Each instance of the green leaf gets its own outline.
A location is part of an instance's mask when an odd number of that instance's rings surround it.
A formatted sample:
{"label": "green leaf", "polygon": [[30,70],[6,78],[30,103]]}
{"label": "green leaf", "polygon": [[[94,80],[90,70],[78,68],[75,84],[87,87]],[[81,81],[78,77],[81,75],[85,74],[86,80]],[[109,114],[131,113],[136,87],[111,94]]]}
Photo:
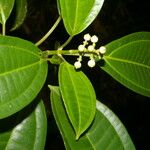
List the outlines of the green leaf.
{"label": "green leaf", "polygon": [[1,119],[5,117],[9,116],[20,110],[30,103],[37,95],[42,87],[45,81],[47,74],[47,64],[45,60],[41,58],[39,54],[40,50],[33,44],[27,41],[18,38],[5,36],[0,36],[0,117]]}
{"label": "green leaf", "polygon": [[120,47],[125,46],[125,45],[130,43],[133,42],[141,40],[150,40],[150,32],[136,32],[131,34],[130,34],[123,37],[119,39],[113,41],[107,44],[106,47],[107,48],[106,55],[109,55],[111,52]]}
{"label": "green leaf", "polygon": [[5,24],[7,20],[10,15],[14,5],[15,0],[0,0],[0,22],[1,24]]}
{"label": "green leaf", "polygon": [[105,64],[102,68],[104,70],[109,74],[115,79],[130,89],[142,95],[150,97],[150,83],[149,85],[150,74],[150,33],[147,33],[142,32],[133,34],[115,41],[107,45],[106,46],[106,47],[108,51],[105,56],[104,59],[106,63]]}
{"label": "green leaf", "polygon": [[135,148],[129,135],[123,124],[122,124],[118,118],[111,110],[101,103],[97,101],[97,109],[95,118],[92,125],[90,127],[84,135],[77,141],[75,139],[75,135],[72,127],[69,120],[68,119],[64,106],[62,102],[61,95],[58,87],[51,87],[51,101],[52,109],[56,122],[61,134],[64,141],[65,146],[67,150],[75,150],[79,149],[92,150],[90,149],[99,150],[118,150],[116,149],[123,150],[135,150]]}
{"label": "green leaf", "polygon": [[43,103],[42,101],[35,107],[37,108],[32,107],[28,107],[24,110],[12,117],[7,118],[0,120],[0,149],[3,150],[44,150],[45,143],[46,137],[47,125],[47,121],[46,117],[45,108]]}
{"label": "green leaf", "polygon": [[24,21],[26,16],[27,10],[27,0],[15,0],[15,6],[14,7],[16,16],[15,17],[13,27],[11,28],[11,32],[12,31],[16,29],[21,25],[22,25],[22,24]]}
{"label": "green leaf", "polygon": [[75,35],[81,32],[85,29],[91,24],[98,14],[101,9],[104,2],[104,0],[59,0],[60,2],[60,7],[61,13],[65,27],[67,31],[70,35]]}
{"label": "green leaf", "polygon": [[88,128],[93,120],[95,115],[96,105],[96,98],[94,90],[90,82],[83,72],[79,71],[76,71],[74,67],[66,62],[62,63],[61,64],[59,70],[59,83],[61,92],[66,110],[69,118],[73,126],[76,133],[76,139],[78,139],[81,134]]}

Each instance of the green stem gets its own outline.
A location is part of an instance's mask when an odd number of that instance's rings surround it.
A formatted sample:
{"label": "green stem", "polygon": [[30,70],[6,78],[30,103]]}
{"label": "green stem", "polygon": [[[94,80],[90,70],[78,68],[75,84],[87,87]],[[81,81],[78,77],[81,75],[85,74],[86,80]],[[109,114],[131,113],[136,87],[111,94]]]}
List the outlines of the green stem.
{"label": "green stem", "polygon": [[5,24],[2,24],[2,35],[5,36],[6,32],[6,28]]}
{"label": "green stem", "polygon": [[[44,54],[42,55],[49,57],[47,56],[56,55],[66,55],[79,56],[79,54],[82,52],[78,51],[80,50],[62,50],[58,49],[60,50],[47,50],[41,53]],[[87,56],[90,57],[88,56],[92,54],[97,56],[100,54],[96,51],[91,52],[87,50],[83,50],[85,51],[83,52],[82,53],[84,53],[84,56]]]}
{"label": "green stem", "polygon": [[52,50],[47,50],[47,54],[50,55],[56,55],[54,54],[61,55],[71,55],[78,54],[80,52],[77,50],[65,50],[61,51],[63,50],[59,50],[55,51],[57,50],[51,51]]}
{"label": "green stem", "polygon": [[60,15],[54,24],[51,28],[45,35],[46,36],[44,36],[34,45],[39,46],[41,44],[48,38],[58,25],[61,20],[61,16]]}
{"label": "green stem", "polygon": [[69,44],[73,37],[74,36],[70,36],[67,40],[66,42],[65,40],[65,43],[61,45],[58,49],[61,50],[66,46]]}
{"label": "green stem", "polygon": [[47,50],[40,53],[41,57],[42,58],[46,60],[50,60],[51,59],[50,56],[56,55],[60,57],[63,61],[66,61],[63,56],[64,55],[75,56],[79,57],[81,56],[90,57],[92,54],[94,58],[96,61],[100,61],[98,60],[102,59],[101,54],[100,56],[99,50],[92,51],[92,52],[87,50],[86,48],[83,52],[82,50],[82,52],[78,50],[63,50],[57,49],[59,50]]}

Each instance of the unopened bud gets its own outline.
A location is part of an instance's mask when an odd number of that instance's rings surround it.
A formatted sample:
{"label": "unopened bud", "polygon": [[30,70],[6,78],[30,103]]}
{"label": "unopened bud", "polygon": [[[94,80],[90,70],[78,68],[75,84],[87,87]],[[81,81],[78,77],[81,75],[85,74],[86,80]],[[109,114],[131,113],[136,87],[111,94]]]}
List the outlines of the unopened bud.
{"label": "unopened bud", "polygon": [[78,48],[78,50],[82,52],[83,50],[84,52],[85,46],[83,45],[79,45]]}
{"label": "unopened bud", "polygon": [[94,50],[94,46],[93,45],[89,45],[87,49],[89,50],[87,51],[93,51]]}
{"label": "unopened bud", "polygon": [[86,41],[90,41],[91,37],[90,34],[85,34],[84,37],[85,42]]}
{"label": "unopened bud", "polygon": [[105,54],[106,52],[106,47],[105,46],[101,46],[99,49],[100,54]]}
{"label": "unopened bud", "polygon": [[88,61],[88,66],[91,67],[91,68],[95,66],[95,64],[96,64],[94,59],[92,59]]}
{"label": "unopened bud", "polygon": [[75,68],[77,69],[81,68],[81,62],[80,61],[76,61],[74,64]]}
{"label": "unopened bud", "polygon": [[95,43],[98,42],[98,37],[95,35],[94,34],[91,38],[91,42]]}

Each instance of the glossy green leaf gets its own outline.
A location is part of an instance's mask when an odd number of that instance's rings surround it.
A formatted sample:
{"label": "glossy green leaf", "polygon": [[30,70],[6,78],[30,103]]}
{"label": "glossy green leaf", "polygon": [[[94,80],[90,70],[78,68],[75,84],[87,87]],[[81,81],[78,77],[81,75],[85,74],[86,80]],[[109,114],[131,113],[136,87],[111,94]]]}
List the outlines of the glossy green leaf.
{"label": "glossy green leaf", "polygon": [[114,78],[121,83],[127,87],[138,93],[142,94],[142,95],[150,97],[150,86],[149,82],[150,76],[150,33],[147,33],[142,32],[138,33],[132,34],[126,37],[122,38],[107,45],[106,46],[108,53],[107,51],[105,58],[104,56],[105,63],[104,67],[101,68],[104,70]]}
{"label": "glossy green leaf", "polygon": [[27,41],[18,38],[5,36],[0,36],[0,117],[1,119],[5,117],[9,116],[20,110],[30,103],[37,95],[42,87],[45,81],[47,73],[47,64],[45,60],[41,58],[39,54],[40,50],[33,44]]}
{"label": "glossy green leaf", "polygon": [[15,0],[15,4],[14,8],[15,12],[16,15],[14,19],[14,23],[12,28],[11,31],[15,30],[16,29],[21,25],[22,25],[22,24],[24,21],[26,16],[27,10],[27,0]]}
{"label": "glossy green leaf", "polygon": [[56,122],[61,134],[64,141],[65,146],[67,150],[78,150],[76,149],[90,150],[135,150],[135,148],[129,135],[127,131],[123,125],[118,118],[111,110],[101,103],[97,101],[97,109],[95,118],[92,125],[90,127],[83,136],[81,136],[77,142],[75,139],[75,135],[72,127],[68,118],[62,101],[60,92],[58,87],[54,87],[50,86],[51,92],[51,103],[52,109]]}
{"label": "glossy green leaf", "polygon": [[0,22],[1,24],[5,24],[7,20],[10,15],[14,5],[15,0],[0,0]]}
{"label": "glossy green leaf", "polygon": [[106,55],[109,55],[111,52],[120,47],[125,46],[125,45],[130,43],[133,42],[141,40],[150,40],[150,32],[137,32],[130,34],[118,39],[111,42],[106,45],[107,51],[106,50]]}
{"label": "glossy green leaf", "polygon": [[96,98],[94,90],[90,82],[83,72],[75,70],[74,66],[71,65],[66,62],[62,63],[61,64],[59,70],[59,82],[60,88],[62,95],[65,107],[69,118],[73,126],[76,133],[76,139],[78,139],[81,134],[88,128],[93,120],[95,115],[96,105]]}
{"label": "glossy green leaf", "polygon": [[15,115],[15,116],[0,120],[0,150],[44,150],[46,137],[47,125],[47,121],[46,117],[45,108],[43,102],[41,101],[37,106],[36,108],[32,107],[28,107],[19,113]]}
{"label": "glossy green leaf", "polygon": [[60,7],[61,13],[65,27],[67,31],[70,35],[75,35],[81,32],[85,29],[91,24],[98,14],[101,9],[104,2],[104,0],[59,0],[60,4]]}

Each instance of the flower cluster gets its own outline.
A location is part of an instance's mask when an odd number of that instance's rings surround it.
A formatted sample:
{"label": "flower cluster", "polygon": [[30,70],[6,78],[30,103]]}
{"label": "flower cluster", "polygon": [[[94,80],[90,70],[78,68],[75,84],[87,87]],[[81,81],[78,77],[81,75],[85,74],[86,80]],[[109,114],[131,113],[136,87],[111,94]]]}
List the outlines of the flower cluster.
{"label": "flower cluster", "polygon": [[94,67],[96,63],[95,56],[99,58],[100,59],[101,59],[103,55],[104,55],[106,51],[106,47],[104,46],[102,46],[98,49],[95,48],[96,44],[98,41],[98,37],[96,35],[90,36],[90,34],[86,34],[85,33],[84,38],[83,44],[79,45],[78,47],[79,53],[79,57],[75,63],[74,64],[75,68],[77,69],[81,68],[82,64],[81,65],[82,57],[83,56],[85,55],[88,56],[90,59],[87,64],[88,66],[92,68],[93,67]]}

